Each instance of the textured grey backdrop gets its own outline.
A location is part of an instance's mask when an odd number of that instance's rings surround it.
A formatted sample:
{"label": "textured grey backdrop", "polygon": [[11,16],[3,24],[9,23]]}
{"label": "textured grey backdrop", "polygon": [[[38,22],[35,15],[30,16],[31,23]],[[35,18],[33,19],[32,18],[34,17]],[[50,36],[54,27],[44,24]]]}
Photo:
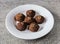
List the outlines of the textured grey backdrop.
{"label": "textured grey backdrop", "polygon": [[[0,44],[60,44],[60,0],[0,0]],[[55,24],[53,30],[47,35],[39,39],[33,40],[29,41],[31,40],[28,41],[26,40],[22,40],[15,37],[10,34],[7,30],[5,26],[5,19],[8,12],[12,9],[20,5],[24,5],[22,4],[37,4],[47,8],[47,9],[51,11],[55,19]]]}

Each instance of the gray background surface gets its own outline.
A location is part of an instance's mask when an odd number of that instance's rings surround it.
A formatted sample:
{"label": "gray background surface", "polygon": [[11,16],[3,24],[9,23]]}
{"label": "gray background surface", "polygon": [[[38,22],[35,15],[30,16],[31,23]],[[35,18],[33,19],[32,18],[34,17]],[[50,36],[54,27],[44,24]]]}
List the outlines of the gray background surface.
{"label": "gray background surface", "polygon": [[[60,0],[0,0],[0,44],[60,44]],[[5,19],[8,12],[12,9],[20,5],[24,5],[22,4],[35,4],[40,5],[46,8],[51,11],[55,19],[55,24],[53,30],[47,35],[39,39],[33,40],[29,41],[31,40],[22,40],[11,35],[7,30],[5,26]]]}

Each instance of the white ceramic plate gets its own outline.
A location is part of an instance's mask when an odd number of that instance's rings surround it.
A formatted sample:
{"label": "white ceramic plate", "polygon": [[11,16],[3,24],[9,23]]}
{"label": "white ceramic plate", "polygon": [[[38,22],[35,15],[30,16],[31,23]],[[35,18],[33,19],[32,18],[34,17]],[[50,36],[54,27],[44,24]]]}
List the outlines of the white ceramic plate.
{"label": "white ceramic plate", "polygon": [[[32,4],[28,4],[24,5],[21,5],[15,8],[8,13],[6,17],[6,23],[5,21],[6,27],[11,34],[19,38],[28,40],[35,39],[39,38],[45,35],[51,31],[54,24],[54,19],[51,13],[45,8],[44,7]],[[26,15],[26,11],[31,9],[34,10],[41,15],[45,17],[46,21],[42,24],[40,24],[38,25],[42,28],[38,28],[40,29],[36,32],[31,32],[27,29],[24,31],[20,31],[16,29],[15,25],[14,16],[18,13],[24,13],[24,15]],[[36,15],[37,15],[37,14],[36,13]]]}

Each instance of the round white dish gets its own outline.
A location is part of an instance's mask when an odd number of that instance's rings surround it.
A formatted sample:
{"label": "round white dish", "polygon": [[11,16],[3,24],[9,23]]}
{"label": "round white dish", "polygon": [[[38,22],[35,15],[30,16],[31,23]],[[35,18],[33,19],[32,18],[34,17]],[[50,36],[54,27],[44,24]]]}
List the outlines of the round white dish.
{"label": "round white dish", "polygon": [[[24,5],[21,5],[15,8],[8,13],[6,17],[5,23],[6,27],[11,34],[19,38],[29,40],[36,39],[41,37],[47,34],[52,30],[54,23],[54,19],[52,14],[45,8],[41,6],[32,4],[28,4]],[[43,27],[42,28],[38,28],[40,29],[36,32],[31,32],[27,29],[24,31],[20,31],[16,29],[15,25],[14,16],[18,13],[24,13],[24,15],[26,15],[26,11],[31,9],[34,10],[40,14],[40,15],[44,16],[46,20],[43,24],[39,24],[39,26]]]}

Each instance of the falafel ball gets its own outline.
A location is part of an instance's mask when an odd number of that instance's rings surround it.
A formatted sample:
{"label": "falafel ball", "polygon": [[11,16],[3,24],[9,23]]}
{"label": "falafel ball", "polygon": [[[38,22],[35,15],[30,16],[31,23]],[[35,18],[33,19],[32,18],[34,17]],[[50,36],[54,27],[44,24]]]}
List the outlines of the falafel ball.
{"label": "falafel ball", "polygon": [[27,16],[30,17],[34,17],[36,12],[33,10],[28,10],[26,13]]}
{"label": "falafel ball", "polygon": [[24,31],[25,30],[27,26],[26,23],[22,22],[20,22],[16,24],[16,28],[21,31]]}
{"label": "falafel ball", "polygon": [[34,17],[36,18],[35,19],[38,24],[40,24],[44,22],[45,18],[43,16],[39,15]]}
{"label": "falafel ball", "polygon": [[15,21],[19,21],[22,22],[23,21],[25,17],[24,14],[20,13],[19,13],[17,14],[16,14],[15,18],[14,16]]}
{"label": "falafel ball", "polygon": [[30,31],[34,32],[38,31],[39,27],[40,26],[36,23],[34,22],[30,24],[28,28]]}
{"label": "falafel ball", "polygon": [[31,24],[29,23],[33,22],[33,18],[31,17],[25,17],[24,22],[28,24]]}

